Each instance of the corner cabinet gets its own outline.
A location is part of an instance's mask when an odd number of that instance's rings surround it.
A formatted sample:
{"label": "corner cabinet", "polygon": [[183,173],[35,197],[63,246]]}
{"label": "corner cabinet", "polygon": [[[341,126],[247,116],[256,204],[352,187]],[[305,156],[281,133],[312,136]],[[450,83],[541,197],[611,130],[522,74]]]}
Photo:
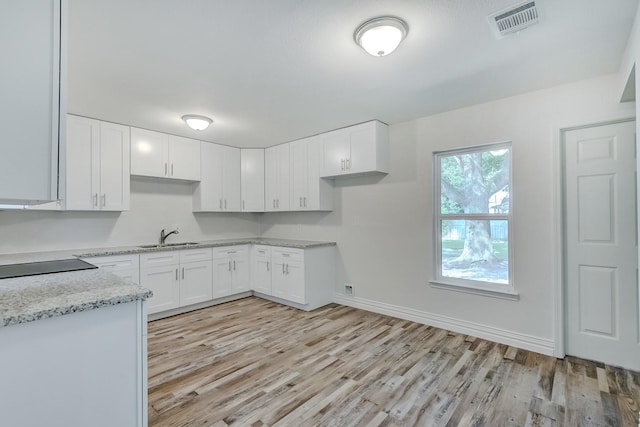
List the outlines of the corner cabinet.
{"label": "corner cabinet", "polygon": [[190,139],[138,128],[131,128],[131,175],[195,181],[200,180],[200,141]]}
{"label": "corner cabinet", "polygon": [[72,115],[67,115],[66,185],[65,210],[98,210],[121,211],[129,209],[130,197],[130,173],[129,168],[130,136],[128,127]]}
{"label": "corner cabinet", "polygon": [[290,159],[290,144],[286,143],[265,149],[265,211],[290,211],[290,169],[289,165]]}
{"label": "corner cabinet", "polygon": [[322,140],[320,136],[317,136],[295,141],[290,143],[290,157],[291,191],[290,210],[295,211],[328,211],[332,210],[333,192],[332,184],[328,181],[320,178]]}
{"label": "corner cabinet", "polygon": [[322,139],[322,152],[323,164],[320,176],[328,178],[351,175],[362,175],[376,173],[389,173],[389,145],[388,126],[378,121],[372,121],[365,123],[336,130],[320,135]]}
{"label": "corner cabinet", "polygon": [[64,81],[66,48],[65,44],[66,2],[59,0],[41,0],[35,1],[5,0],[0,3],[0,50],[4,59],[0,71],[0,132],[2,136],[2,154],[0,158],[0,203],[21,204],[40,201],[50,201],[58,199],[58,173],[64,173],[64,169],[59,170],[59,154],[63,153],[64,133],[64,115],[66,92],[60,85]]}
{"label": "corner cabinet", "polygon": [[207,142],[201,142],[200,158],[201,166],[201,177],[199,182],[195,184],[193,199],[193,212],[239,212],[241,208],[241,192],[240,149]]}
{"label": "corner cabinet", "polygon": [[265,149],[241,149],[241,176],[240,180],[241,184],[241,212],[265,212]]}

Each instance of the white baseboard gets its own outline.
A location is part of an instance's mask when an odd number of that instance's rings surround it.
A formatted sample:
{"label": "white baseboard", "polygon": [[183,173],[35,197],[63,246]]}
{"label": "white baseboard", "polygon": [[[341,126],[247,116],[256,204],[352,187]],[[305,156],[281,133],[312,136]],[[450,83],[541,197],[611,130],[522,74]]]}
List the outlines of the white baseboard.
{"label": "white baseboard", "polygon": [[554,357],[554,340],[520,333],[464,320],[457,319],[441,315],[367,299],[359,297],[347,296],[335,293],[334,298],[335,303],[395,317],[451,331],[484,339]]}

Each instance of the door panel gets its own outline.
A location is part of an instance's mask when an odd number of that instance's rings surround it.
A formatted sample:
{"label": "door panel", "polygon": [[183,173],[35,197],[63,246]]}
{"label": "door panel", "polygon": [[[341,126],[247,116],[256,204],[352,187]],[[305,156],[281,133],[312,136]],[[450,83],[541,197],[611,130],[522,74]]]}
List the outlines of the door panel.
{"label": "door panel", "polygon": [[180,294],[178,272],[178,265],[166,266],[154,267],[140,271],[140,285],[149,289],[153,292],[153,296],[148,300],[148,313],[151,314],[179,307],[180,303]]}
{"label": "door panel", "polygon": [[100,121],[69,115],[67,119],[67,155],[66,210],[91,210],[98,209],[97,199],[99,174],[98,154],[100,133],[99,129]]}
{"label": "door panel", "polygon": [[577,356],[640,371],[640,355],[638,313],[636,192],[635,121],[568,131],[565,136],[565,229],[566,313],[566,353]]}
{"label": "door panel", "polygon": [[193,304],[206,301],[213,299],[213,290],[212,261],[200,261],[181,265],[180,304],[181,306]]}
{"label": "door panel", "polygon": [[129,128],[125,126],[101,122],[100,125],[100,205],[102,210],[122,211],[129,209],[129,189],[130,185],[129,160],[130,143],[129,136]]}
{"label": "door panel", "polygon": [[136,175],[156,177],[164,177],[168,176],[168,135],[158,132],[135,128],[131,128],[131,174]]}
{"label": "door panel", "polygon": [[196,181],[201,180],[200,161],[200,149],[201,145],[199,141],[171,135],[169,137],[169,157],[170,163],[168,172],[168,176],[172,178]]}
{"label": "door panel", "polygon": [[230,258],[213,259],[213,299],[228,296],[232,294],[232,282],[231,259]]}

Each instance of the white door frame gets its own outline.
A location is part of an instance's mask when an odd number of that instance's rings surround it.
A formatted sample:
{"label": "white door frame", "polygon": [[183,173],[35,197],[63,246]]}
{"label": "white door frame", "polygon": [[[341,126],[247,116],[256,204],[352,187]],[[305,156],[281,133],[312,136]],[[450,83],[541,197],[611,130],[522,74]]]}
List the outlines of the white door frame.
{"label": "white door frame", "polygon": [[565,300],[566,286],[566,277],[565,266],[566,256],[565,235],[566,231],[565,222],[564,194],[565,190],[564,182],[565,170],[564,153],[565,155],[566,133],[570,131],[621,123],[637,120],[635,116],[624,115],[619,117],[614,117],[607,120],[590,122],[585,124],[557,126],[555,134],[556,141],[554,141],[555,148],[553,152],[555,156],[554,198],[556,208],[554,221],[555,249],[552,253],[552,258],[555,281],[555,289],[554,293],[555,299],[554,338],[554,357],[565,358],[566,314]]}

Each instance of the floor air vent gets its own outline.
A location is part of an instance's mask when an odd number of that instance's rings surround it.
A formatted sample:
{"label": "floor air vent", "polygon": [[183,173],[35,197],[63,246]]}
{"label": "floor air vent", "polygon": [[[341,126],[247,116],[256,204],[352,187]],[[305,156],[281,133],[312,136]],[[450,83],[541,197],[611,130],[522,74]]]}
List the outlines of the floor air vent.
{"label": "floor air vent", "polygon": [[511,34],[518,32],[539,22],[539,10],[535,1],[526,1],[526,2],[515,4],[506,9],[502,10],[491,15],[487,18],[496,38],[501,39]]}

